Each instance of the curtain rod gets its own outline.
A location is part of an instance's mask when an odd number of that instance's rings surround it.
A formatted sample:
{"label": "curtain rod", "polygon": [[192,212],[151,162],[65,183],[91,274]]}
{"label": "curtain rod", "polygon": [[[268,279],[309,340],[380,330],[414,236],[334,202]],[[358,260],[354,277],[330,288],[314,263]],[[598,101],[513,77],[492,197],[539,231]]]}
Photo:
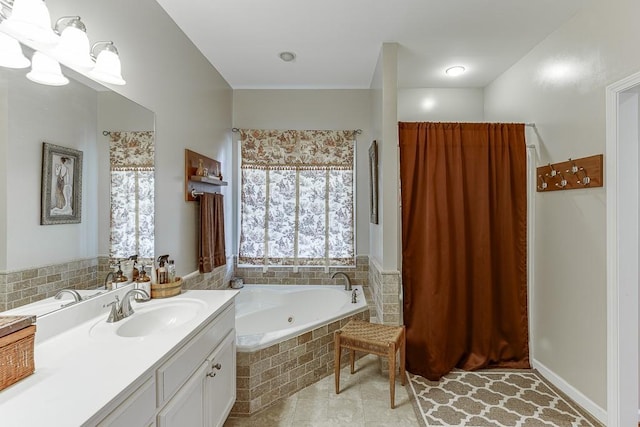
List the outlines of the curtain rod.
{"label": "curtain rod", "polygon": [[[235,133],[239,132],[241,130],[238,128],[234,127],[230,130]],[[357,129],[352,131],[355,133],[356,134],[362,134],[362,129]]]}

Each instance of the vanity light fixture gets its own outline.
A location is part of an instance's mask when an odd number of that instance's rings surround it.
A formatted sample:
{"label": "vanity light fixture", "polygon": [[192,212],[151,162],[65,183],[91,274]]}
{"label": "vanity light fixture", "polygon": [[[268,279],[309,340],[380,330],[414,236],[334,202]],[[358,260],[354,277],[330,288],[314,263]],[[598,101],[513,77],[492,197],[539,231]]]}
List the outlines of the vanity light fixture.
{"label": "vanity light fixture", "polygon": [[64,16],[57,20],[54,30],[56,34],[60,35],[60,40],[57,46],[53,50],[53,55],[61,60],[65,63],[83,68],[92,68],[94,63],[90,55],[90,43],[86,31],[86,27],[79,16]]}
{"label": "vanity light fixture", "polygon": [[124,85],[126,83],[121,74],[121,64],[117,49],[112,41],[101,41],[95,43],[91,49],[91,57],[96,60],[95,67],[87,73],[91,77],[106,83],[117,85]]}
{"label": "vanity light fixture", "polygon": [[33,41],[49,45],[57,43],[59,37],[54,32],[51,27],[51,18],[47,6],[43,0],[14,0],[11,15],[5,20],[0,25],[5,27],[12,33]]}
{"label": "vanity light fixture", "polygon": [[25,76],[32,81],[41,84],[53,86],[62,86],[68,84],[69,80],[62,74],[60,65],[57,61],[43,53],[38,51],[33,54],[32,61],[32,67],[30,72]]}
{"label": "vanity light fixture", "polygon": [[[61,73],[60,62],[98,81],[115,85],[127,84],[121,74],[121,64],[117,49],[111,41],[103,41],[90,45],[86,32],[86,27],[79,16],[64,16],[56,21],[55,29],[51,29],[51,22],[49,12],[43,0],[4,0],[0,0],[0,62],[0,66],[17,68],[29,66],[27,58],[20,59],[21,51],[18,41],[28,40],[25,44],[37,50],[32,59],[32,69],[27,77],[32,81],[44,84],[55,85],[67,84],[68,80]],[[28,41],[33,41],[36,46],[31,45]],[[13,44],[18,44],[18,49],[16,50]],[[6,37],[15,41],[11,43]]]}
{"label": "vanity light fixture", "polygon": [[296,56],[295,52],[285,51],[279,54],[280,59],[284,61],[285,62],[291,62],[295,60]]}
{"label": "vanity light fixture", "polygon": [[10,68],[16,68],[16,69],[28,67],[31,63],[29,59],[23,54],[20,44],[17,40],[0,31],[0,66]]}
{"label": "vanity light fixture", "polygon": [[457,65],[459,66],[454,66],[446,69],[445,72],[447,75],[453,77],[458,76],[462,74],[466,71],[465,67],[461,66]]}

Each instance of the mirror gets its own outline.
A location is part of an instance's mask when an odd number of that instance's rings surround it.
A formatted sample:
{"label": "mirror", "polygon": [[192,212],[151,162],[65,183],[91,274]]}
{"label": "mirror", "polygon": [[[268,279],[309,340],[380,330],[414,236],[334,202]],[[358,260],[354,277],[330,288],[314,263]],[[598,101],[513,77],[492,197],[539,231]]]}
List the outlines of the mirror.
{"label": "mirror", "polygon": [[[90,289],[81,291],[84,297],[96,295],[95,287],[101,287],[109,270],[110,238],[110,185],[109,136],[102,131],[154,131],[156,117],[153,112],[69,69],[63,67],[63,72],[70,81],[69,85],[57,87],[41,85],[28,80],[25,76],[29,69],[9,69],[0,67],[0,121],[5,124],[0,127],[0,157],[4,172],[0,174],[0,236],[5,236],[0,252],[0,311],[9,310],[48,298],[47,303],[31,314],[45,314],[71,301],[71,295],[66,295],[60,300],[50,300],[62,288]],[[43,142],[83,151],[81,223],[71,224],[40,225],[42,160]],[[24,47],[25,56],[31,57],[31,49]]]}

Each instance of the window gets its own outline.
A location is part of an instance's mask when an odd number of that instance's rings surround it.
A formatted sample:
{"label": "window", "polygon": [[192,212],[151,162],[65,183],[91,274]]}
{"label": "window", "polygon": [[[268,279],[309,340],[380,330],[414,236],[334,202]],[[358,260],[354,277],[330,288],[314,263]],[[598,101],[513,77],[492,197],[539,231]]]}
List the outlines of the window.
{"label": "window", "polygon": [[140,259],[154,259],[154,133],[150,131],[144,132],[110,132],[110,173],[111,177],[110,202],[111,206],[110,241],[110,259],[116,259],[126,258],[132,255],[138,255]]}
{"label": "window", "polygon": [[265,266],[283,265],[292,266],[339,266],[354,265],[354,140],[352,131],[301,131],[241,130],[241,231],[238,263]]}

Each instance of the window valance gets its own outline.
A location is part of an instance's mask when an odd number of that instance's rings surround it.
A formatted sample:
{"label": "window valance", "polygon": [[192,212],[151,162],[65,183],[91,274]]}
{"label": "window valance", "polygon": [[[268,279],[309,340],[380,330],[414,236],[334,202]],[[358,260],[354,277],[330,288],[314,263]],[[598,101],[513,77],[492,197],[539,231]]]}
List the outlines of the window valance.
{"label": "window valance", "polygon": [[110,165],[112,170],[139,170],[154,171],[154,131],[133,131],[129,132],[121,131],[109,131],[110,143]]}
{"label": "window valance", "polygon": [[350,130],[266,130],[246,129],[241,131],[242,168],[247,169],[280,170],[311,170],[315,169],[332,170],[352,170],[354,159],[354,132]]}

